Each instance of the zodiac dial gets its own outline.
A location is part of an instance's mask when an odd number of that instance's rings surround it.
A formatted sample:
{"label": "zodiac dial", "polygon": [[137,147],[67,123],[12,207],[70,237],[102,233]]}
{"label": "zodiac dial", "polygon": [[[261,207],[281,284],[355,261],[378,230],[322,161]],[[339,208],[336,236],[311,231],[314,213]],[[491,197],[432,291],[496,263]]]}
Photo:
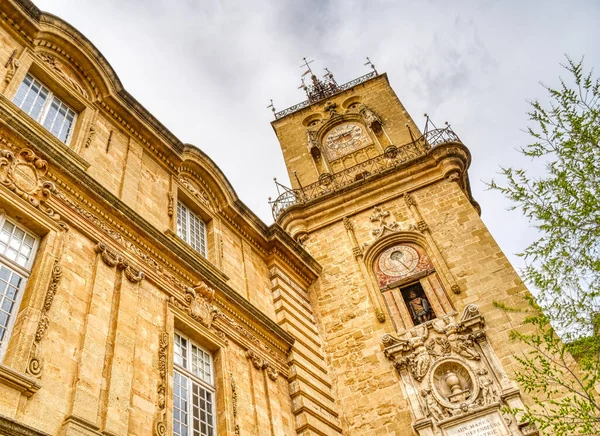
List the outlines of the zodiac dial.
{"label": "zodiac dial", "polygon": [[403,276],[408,274],[416,268],[419,258],[418,252],[413,248],[407,245],[398,245],[388,249],[381,254],[379,261],[379,269],[388,276]]}

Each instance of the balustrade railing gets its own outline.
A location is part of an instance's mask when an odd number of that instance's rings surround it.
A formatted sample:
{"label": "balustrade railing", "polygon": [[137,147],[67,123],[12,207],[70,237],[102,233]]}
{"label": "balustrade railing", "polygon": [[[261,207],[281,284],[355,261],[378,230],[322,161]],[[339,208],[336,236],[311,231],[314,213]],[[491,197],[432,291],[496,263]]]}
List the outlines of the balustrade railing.
{"label": "balustrade railing", "polygon": [[284,210],[295,204],[302,204],[323,196],[337,191],[358,182],[382,173],[390,169],[415,159],[427,153],[430,148],[447,142],[462,142],[449,126],[445,128],[430,130],[417,139],[407,144],[397,147],[392,145],[386,148],[383,154],[375,157],[333,174],[326,173],[321,175],[318,181],[300,188],[292,189],[278,185],[285,189],[276,199],[270,202],[274,219],[278,217]]}

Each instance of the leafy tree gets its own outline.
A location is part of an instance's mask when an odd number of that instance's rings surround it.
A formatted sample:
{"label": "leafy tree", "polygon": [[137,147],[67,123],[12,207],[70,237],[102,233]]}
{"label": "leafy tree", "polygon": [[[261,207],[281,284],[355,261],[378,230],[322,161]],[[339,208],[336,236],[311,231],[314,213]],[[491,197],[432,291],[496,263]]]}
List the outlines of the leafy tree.
{"label": "leafy tree", "polygon": [[[526,131],[533,140],[519,151],[532,160],[529,169],[501,168],[502,182],[491,181],[489,187],[502,193],[513,203],[512,209],[520,209],[541,235],[521,254],[527,261],[522,275],[538,292],[536,300],[529,299],[530,311],[524,322],[530,329],[513,332],[512,337],[529,345],[531,351],[517,357],[520,367],[515,375],[517,381],[533,400],[535,404],[524,411],[525,417],[553,435],[600,435],[600,400],[598,394],[600,383],[600,90],[600,79],[584,70],[583,61],[575,62],[568,58],[564,68],[569,74],[569,79],[561,79],[558,87],[545,86],[549,99],[548,105],[534,100],[528,113],[530,124]],[[579,363],[575,364],[572,355]]]}

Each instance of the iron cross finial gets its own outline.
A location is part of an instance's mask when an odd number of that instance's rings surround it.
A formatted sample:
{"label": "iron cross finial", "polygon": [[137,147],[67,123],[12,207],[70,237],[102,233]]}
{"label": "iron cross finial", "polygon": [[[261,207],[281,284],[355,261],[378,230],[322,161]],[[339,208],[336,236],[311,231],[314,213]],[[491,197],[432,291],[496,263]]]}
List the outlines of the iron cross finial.
{"label": "iron cross finial", "polygon": [[272,99],[270,99],[270,105],[267,106],[268,109],[271,109],[274,114],[276,113],[276,108],[275,110],[274,104]]}
{"label": "iron cross finial", "polygon": [[369,65],[374,71],[377,76],[378,73],[376,69],[375,66],[368,57],[366,57],[367,61],[364,65],[366,66]]}

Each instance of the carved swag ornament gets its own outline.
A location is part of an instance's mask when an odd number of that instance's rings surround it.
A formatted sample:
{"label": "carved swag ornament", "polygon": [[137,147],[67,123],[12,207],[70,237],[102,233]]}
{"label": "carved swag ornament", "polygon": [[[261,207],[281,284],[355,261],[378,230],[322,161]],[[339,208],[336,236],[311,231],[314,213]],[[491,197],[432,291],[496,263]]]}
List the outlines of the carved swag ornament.
{"label": "carved swag ornament", "polygon": [[437,435],[441,430],[454,429],[474,419],[487,423],[496,430],[498,435],[525,435],[521,429],[530,424],[517,422],[512,416],[502,416],[501,407],[522,405],[518,390],[511,385],[487,341],[484,329],[484,320],[476,306],[468,305],[458,323],[452,316],[432,320],[408,330],[401,338],[386,333],[382,338],[385,354],[392,362],[406,388],[415,419],[413,426],[419,435]]}

